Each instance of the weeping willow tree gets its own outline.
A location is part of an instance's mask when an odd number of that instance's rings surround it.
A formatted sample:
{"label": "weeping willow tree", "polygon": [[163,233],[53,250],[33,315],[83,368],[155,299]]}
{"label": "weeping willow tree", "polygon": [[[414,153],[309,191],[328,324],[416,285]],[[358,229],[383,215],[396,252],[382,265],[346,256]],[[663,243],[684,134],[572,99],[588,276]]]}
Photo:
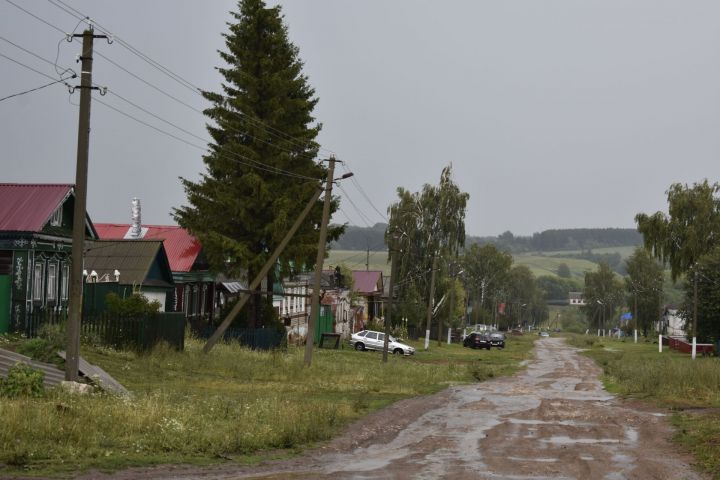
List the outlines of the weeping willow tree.
{"label": "weeping willow tree", "polygon": [[[385,236],[386,243],[390,247],[391,253],[399,255],[397,280],[398,290],[398,317],[408,317],[411,326],[418,327],[421,323],[425,309],[430,298],[430,286],[433,267],[440,272],[446,272],[447,268],[441,268],[437,266],[456,258],[465,241],[465,213],[469,194],[461,191],[452,178],[452,166],[447,166],[442,171],[438,185],[425,184],[419,192],[411,192],[401,187],[397,189],[398,201],[388,208],[389,221]],[[454,284],[438,278],[435,302],[444,295],[443,286],[449,287]]]}
{"label": "weeping willow tree", "polygon": [[[699,277],[698,262],[706,255],[711,253],[720,243],[720,199],[717,195],[720,190],[720,185],[706,181],[691,185],[675,183],[667,190],[668,214],[659,211],[652,215],[640,213],[635,218],[640,232],[643,236],[644,245],[654,256],[670,266],[672,279],[676,281],[682,274],[688,277],[688,285],[692,290],[692,308],[685,307],[684,311],[692,311],[692,315],[686,315],[692,319],[692,334],[694,338],[698,330],[698,303],[706,300],[698,298],[698,285]],[[711,318],[706,321],[716,321]]]}

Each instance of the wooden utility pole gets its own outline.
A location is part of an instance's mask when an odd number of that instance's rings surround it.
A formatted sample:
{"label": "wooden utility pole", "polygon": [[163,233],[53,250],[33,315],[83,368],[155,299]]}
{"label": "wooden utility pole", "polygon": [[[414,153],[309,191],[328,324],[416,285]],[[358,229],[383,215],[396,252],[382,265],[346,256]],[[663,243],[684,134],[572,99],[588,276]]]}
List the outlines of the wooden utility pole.
{"label": "wooden utility pole", "polygon": [[304,364],[309,367],[312,362],[312,358],[316,321],[319,316],[321,281],[322,268],[324,262],[327,233],[332,197],[332,187],[334,179],[335,157],[331,156],[329,160],[328,174],[326,184],[323,211],[319,234],[318,251],[316,259],[315,272],[311,302],[310,316],[308,322],[307,336],[304,355]]}
{"label": "wooden utility pole", "polygon": [[[277,260],[286,247],[288,243],[316,203],[323,190],[318,188],[311,198],[286,235],[257,275],[253,280],[248,289],[249,292],[254,292],[268,273],[275,265]],[[222,336],[226,330],[246,303],[252,293],[247,293],[238,301],[207,342],[203,349],[203,353],[208,353]]]}
{"label": "wooden utility pole", "polygon": [[430,294],[428,300],[427,315],[426,328],[426,332],[424,346],[426,351],[429,347],[431,323],[433,313],[433,309],[435,290],[435,277],[437,268],[438,256],[437,251],[434,255],[433,260],[431,275]]}
{"label": "wooden utility pole", "polygon": [[398,252],[394,250],[395,241],[391,240],[393,244],[390,249],[391,261],[391,268],[388,288],[389,290],[387,304],[387,309],[385,317],[385,322],[384,329],[385,333],[383,351],[383,362],[387,363],[391,319],[393,302],[393,298],[394,278],[396,274]]}
{"label": "wooden utility pole", "polygon": [[94,35],[92,26],[80,34],[76,34],[72,37],[82,37],[81,68],[81,81],[80,86],[74,88],[80,88],[79,120],[77,150],[76,170],[72,244],[72,261],[70,283],[69,313],[67,323],[65,379],[69,381],[77,381],[79,364],[80,326],[82,313],[83,291],[83,263],[86,215],[88,166],[90,127],[91,97],[91,90],[98,87],[92,87],[92,66],[93,44],[95,38],[108,38],[104,35]]}

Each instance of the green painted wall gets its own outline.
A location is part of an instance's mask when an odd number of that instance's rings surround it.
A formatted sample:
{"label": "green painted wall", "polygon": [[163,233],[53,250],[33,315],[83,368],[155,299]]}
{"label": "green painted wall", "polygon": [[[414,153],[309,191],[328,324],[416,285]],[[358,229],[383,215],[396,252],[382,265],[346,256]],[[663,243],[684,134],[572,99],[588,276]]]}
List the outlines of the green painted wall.
{"label": "green painted wall", "polygon": [[0,334],[5,333],[9,331],[10,319],[11,312],[10,297],[12,281],[12,275],[0,275]]}

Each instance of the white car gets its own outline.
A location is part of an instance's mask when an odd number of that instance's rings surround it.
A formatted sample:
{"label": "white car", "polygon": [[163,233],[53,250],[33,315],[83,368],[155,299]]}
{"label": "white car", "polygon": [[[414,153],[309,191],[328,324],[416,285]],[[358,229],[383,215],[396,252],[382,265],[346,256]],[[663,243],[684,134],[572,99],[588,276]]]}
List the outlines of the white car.
{"label": "white car", "polygon": [[[357,351],[370,350],[375,350],[382,351],[384,347],[385,334],[382,332],[363,330],[352,335],[350,343]],[[397,355],[414,355],[416,349],[398,341],[393,337],[389,335],[388,342],[388,351]]]}

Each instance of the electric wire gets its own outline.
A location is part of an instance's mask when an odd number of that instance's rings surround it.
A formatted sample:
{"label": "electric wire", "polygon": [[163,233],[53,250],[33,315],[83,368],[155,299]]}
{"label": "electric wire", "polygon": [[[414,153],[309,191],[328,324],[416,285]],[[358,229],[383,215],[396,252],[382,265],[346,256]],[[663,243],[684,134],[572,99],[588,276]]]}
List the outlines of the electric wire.
{"label": "electric wire", "polygon": [[[320,178],[312,177],[287,171],[267,165],[236,153],[237,152],[228,152],[236,156],[245,160],[233,159],[229,157],[224,153],[220,152],[215,152],[220,156],[243,165],[270,173],[282,175],[303,180],[316,182],[321,180]],[[158,132],[192,147],[207,153],[207,148],[193,143],[174,134],[135,117],[123,111],[112,105],[97,98],[94,98],[94,101],[126,117]]]}
{"label": "electric wire", "polygon": [[57,62],[53,62],[43,57],[4,37],[0,36],[0,40],[1,40],[32,56],[52,66],[56,67],[56,70],[59,76],[61,76],[69,72],[76,76],[76,72],[71,68],[67,68],[61,72],[58,70]]}
{"label": "electric wire", "polygon": [[[47,0],[50,4],[79,20],[74,30],[84,21],[95,26],[104,33],[108,35],[129,51],[170,78],[197,94],[202,95],[203,90],[155,60],[145,54],[125,40],[112,34],[106,27],[61,0]],[[119,64],[100,52],[94,52],[100,57],[160,93],[194,111],[204,115],[203,111],[168,93]],[[285,141],[289,141],[306,149],[313,142],[303,142],[280,130],[270,126],[248,114],[238,111],[238,113],[249,120],[253,124],[261,126],[269,133]],[[197,139],[202,138],[154,114],[113,92],[114,95],[150,115]],[[8,3],[46,25],[67,36],[63,30],[35,14],[18,5],[11,0],[4,0]],[[352,182],[361,194],[382,219],[387,220],[385,216],[374,204],[357,180],[353,178]],[[176,136],[155,127],[145,122],[140,122],[150,128],[196,148],[201,148]],[[369,226],[369,219],[348,196],[347,191],[343,191],[350,202],[365,223]],[[105,106],[114,110],[139,122],[139,120],[111,106],[104,102],[100,102]],[[319,179],[286,172],[297,178],[302,178],[315,181]],[[283,148],[266,140],[253,137],[282,150]],[[270,172],[281,173],[270,168],[257,166],[257,168]],[[51,62],[30,52],[27,52],[57,67],[57,62]],[[320,150],[335,153],[328,149],[318,146]],[[298,155],[295,151],[284,149],[289,152]],[[12,59],[5,57],[16,63],[20,63]],[[244,157],[246,160],[255,161]],[[33,69],[37,73],[42,73]]]}
{"label": "electric wire", "polygon": [[[365,199],[368,203],[375,211],[380,217],[383,221],[387,223],[388,221],[387,215],[382,213],[375,205],[374,203],[367,194],[360,184],[355,175],[351,179],[351,181],[356,188]],[[350,171],[350,166],[343,163],[343,167],[346,171]]]}
{"label": "electric wire", "polygon": [[[19,61],[7,56],[4,54],[0,53],[0,57],[2,57],[27,69],[32,71],[53,81],[58,80],[58,79],[25,64]],[[63,81],[68,79],[62,79]]]}
{"label": "electric wire", "polygon": [[351,205],[358,214],[362,220],[368,228],[373,228],[368,218],[357,206],[342,185],[337,185],[343,194],[344,192],[345,198]]}
{"label": "electric wire", "polygon": [[[74,14],[63,8],[52,0],[48,0],[52,5],[79,20],[75,28],[84,21],[94,25],[101,31],[111,37],[134,54],[172,78],[174,76],[191,86],[191,90],[202,96],[202,90],[192,84],[154,60],[144,54],[122,39],[114,36],[109,30],[93,20],[88,16],[59,0],[57,2],[78,13]],[[162,89],[138,76],[100,52],[95,52],[95,54],[155,90],[171,99],[200,114],[204,115],[203,111],[166,92]],[[291,141],[305,149],[313,143],[299,141],[288,134],[265,124],[261,121],[239,110],[238,113],[255,125],[260,125],[270,133],[284,141]],[[314,157],[281,147],[264,139],[253,136],[229,126],[228,129],[233,130],[292,154],[298,156],[314,159]],[[68,38],[67,34],[63,30],[44,19],[21,7],[11,0],[4,0],[12,5],[41,22],[62,33]],[[70,37],[74,41],[79,41],[75,38]],[[59,41],[58,46],[58,57],[59,53]]]}
{"label": "electric wire", "polygon": [[[93,53],[142,83],[168,98],[180,104],[194,112],[199,114],[205,116],[203,111],[173,95],[167,92],[155,84],[150,82],[119,64],[105,55],[98,51]],[[227,129],[237,132],[278,149],[289,153],[311,159],[315,158],[305,154],[299,154],[295,151],[281,147],[275,143],[269,141],[247,133],[231,126],[227,126]]]}
{"label": "electric wire", "polygon": [[[122,38],[113,34],[109,29],[93,19],[92,22],[99,30],[110,36],[122,46],[154,68],[188,89],[194,93],[202,96],[204,90],[145,54]],[[266,124],[260,120],[244,112],[237,112],[256,124],[263,127],[270,133],[303,148],[308,148],[308,142],[300,140],[287,133]],[[91,17],[69,5],[61,0],[48,0],[48,2],[77,19],[87,19]],[[319,149],[334,155],[334,152],[325,148],[319,146]],[[62,5],[76,13],[74,15],[58,5]]]}
{"label": "electric wire", "polygon": [[[167,120],[124,97],[116,93],[108,90],[113,95],[149,115],[183,132],[184,133],[204,142],[211,143],[208,139],[199,136]],[[318,180],[317,178],[306,176],[274,167],[241,155],[231,151],[230,153],[254,164],[260,169],[265,171],[308,180]],[[49,60],[1,36],[0,39],[48,64],[58,68],[57,63]],[[48,78],[54,80],[52,83],[39,88],[38,89],[67,80],[63,79],[57,80],[52,77],[24,64],[4,55],[0,54],[5,58]],[[206,148],[195,145],[169,133],[156,129],[161,132],[196,148],[202,148],[203,152],[208,150]],[[72,78],[76,78],[76,74],[72,69],[66,68],[64,72],[73,72]],[[110,108],[114,108],[108,104],[97,99],[95,99],[99,102]],[[117,109],[113,109],[120,113],[135,119]],[[9,98],[31,91],[11,95]],[[142,122],[144,125],[155,128],[149,124]]]}
{"label": "electric wire", "polygon": [[[182,132],[208,144],[212,143],[209,139],[201,137],[154,113],[132,101],[108,89],[108,93],[109,93],[137,109],[170,126]],[[311,180],[318,180],[318,178],[306,176],[270,165],[261,162],[235,152],[228,152],[231,154],[261,167],[267,171],[271,171],[275,173]]]}
{"label": "electric wire", "polygon": [[59,79],[41,86],[20,92],[13,94],[0,98],[0,102],[16,97],[37,91],[58,83],[64,82],[66,79]]}
{"label": "electric wire", "polygon": [[52,28],[58,31],[64,35],[65,33],[63,30],[38,16],[18,5],[11,0],[4,0],[8,3],[12,5],[18,9],[24,12],[30,16]]}

